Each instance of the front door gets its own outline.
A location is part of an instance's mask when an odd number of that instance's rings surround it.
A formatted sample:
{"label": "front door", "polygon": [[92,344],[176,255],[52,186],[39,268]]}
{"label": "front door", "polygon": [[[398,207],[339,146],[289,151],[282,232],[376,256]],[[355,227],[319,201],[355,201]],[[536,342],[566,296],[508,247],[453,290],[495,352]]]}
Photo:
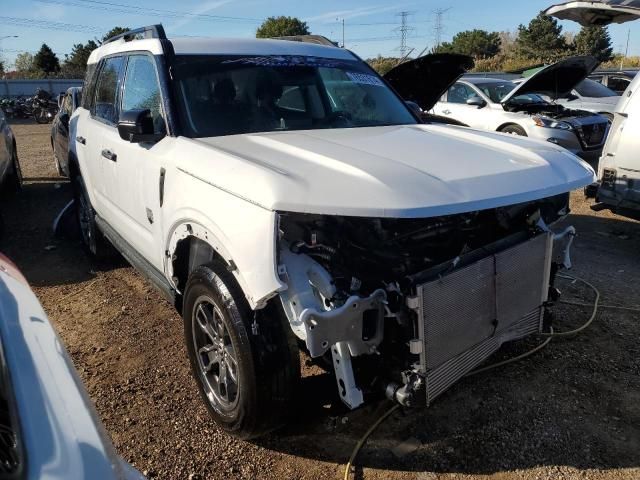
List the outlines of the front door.
{"label": "front door", "polygon": [[[107,183],[108,189],[107,195],[111,202],[113,221],[118,232],[130,245],[158,270],[162,271],[163,263],[162,230],[160,208],[160,177],[164,167],[162,151],[170,139],[166,138],[156,143],[132,143],[121,138],[116,128],[104,133],[101,147],[113,158],[108,162],[110,179]],[[154,57],[149,54],[141,53],[128,55],[119,109],[119,113],[130,110],[149,109],[155,126],[155,133],[166,133],[166,127],[160,92],[156,63]]]}
{"label": "front door", "polygon": [[488,115],[485,109],[490,107],[486,105],[482,107],[475,105],[468,105],[467,102],[470,98],[478,97],[482,98],[480,94],[470,86],[460,81],[453,85],[436,105],[433,110],[435,114],[453,119],[463,123],[473,128],[485,129],[489,126],[487,121]]}

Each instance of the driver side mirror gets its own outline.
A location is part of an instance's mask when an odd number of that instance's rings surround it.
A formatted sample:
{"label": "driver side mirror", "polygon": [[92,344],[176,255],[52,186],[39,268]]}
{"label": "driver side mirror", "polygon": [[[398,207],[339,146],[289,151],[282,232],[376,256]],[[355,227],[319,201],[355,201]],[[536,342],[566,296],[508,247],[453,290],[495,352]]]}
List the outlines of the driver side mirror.
{"label": "driver side mirror", "polygon": [[466,104],[470,106],[475,106],[478,108],[483,108],[486,104],[486,103],[482,98],[478,96],[475,96],[468,99],[467,98]]}
{"label": "driver side mirror", "polygon": [[416,102],[412,101],[405,101],[406,106],[419,118],[422,118],[423,112],[421,108]]}
{"label": "driver side mirror", "polygon": [[70,118],[69,114],[65,112],[61,112],[59,116],[59,121],[66,127],[68,127]]}
{"label": "driver side mirror", "polygon": [[60,93],[58,96],[57,103],[59,108],[61,108],[65,97],[65,93]]}
{"label": "driver side mirror", "polygon": [[163,133],[155,133],[154,122],[149,109],[136,109],[122,112],[119,119],[118,126],[118,131],[121,138],[132,143],[140,143],[157,142],[166,135]]}

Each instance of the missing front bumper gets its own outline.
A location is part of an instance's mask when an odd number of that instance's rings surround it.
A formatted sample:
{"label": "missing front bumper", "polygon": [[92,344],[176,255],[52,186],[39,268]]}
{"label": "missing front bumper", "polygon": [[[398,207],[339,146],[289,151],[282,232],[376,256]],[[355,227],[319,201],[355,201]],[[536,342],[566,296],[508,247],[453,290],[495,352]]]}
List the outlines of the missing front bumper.
{"label": "missing front bumper", "polygon": [[517,245],[486,257],[451,273],[417,286],[417,300],[413,305],[419,319],[419,332],[422,348],[420,355],[420,373],[425,377],[427,405],[454,383],[494,353],[504,342],[521,338],[540,331],[549,284],[553,244],[553,233],[547,232]]}

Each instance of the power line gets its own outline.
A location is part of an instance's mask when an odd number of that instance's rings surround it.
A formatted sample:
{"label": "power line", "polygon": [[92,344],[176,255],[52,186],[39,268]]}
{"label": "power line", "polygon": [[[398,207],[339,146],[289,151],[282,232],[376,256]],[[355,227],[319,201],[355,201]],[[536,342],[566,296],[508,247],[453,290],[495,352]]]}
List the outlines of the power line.
{"label": "power line", "polygon": [[84,25],[74,23],[74,24],[26,18],[14,17],[0,16],[0,24],[24,27],[27,28],[36,28],[48,30],[60,30],[87,33],[102,33],[104,29],[96,26]]}
{"label": "power line", "polygon": [[95,10],[96,9],[114,13],[124,13],[136,15],[154,16],[166,18],[186,18],[204,21],[228,21],[249,22],[251,23],[260,22],[264,19],[244,17],[225,16],[202,13],[193,13],[130,5],[120,3],[97,0],[74,0],[68,1],[64,0],[36,0],[37,2],[42,3],[76,7]]}

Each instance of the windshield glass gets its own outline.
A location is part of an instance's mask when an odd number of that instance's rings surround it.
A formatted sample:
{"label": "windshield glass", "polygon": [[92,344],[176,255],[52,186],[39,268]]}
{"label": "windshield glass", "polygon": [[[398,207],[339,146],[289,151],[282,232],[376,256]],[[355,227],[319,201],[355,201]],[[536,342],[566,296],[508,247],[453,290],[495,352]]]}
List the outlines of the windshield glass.
{"label": "windshield glass", "polygon": [[[508,81],[503,82],[477,83],[474,85],[495,103],[501,103],[504,98],[517,86],[515,83]],[[523,105],[543,103],[547,103],[540,95],[528,93],[527,94],[517,95],[509,100],[509,103]]]}
{"label": "windshield glass", "polygon": [[498,82],[482,83],[475,84],[477,88],[481,90],[486,96],[490,98],[492,102],[496,103],[500,103],[503,98],[514,89],[516,85],[514,83],[507,81],[502,82]]}
{"label": "windshield glass", "polygon": [[412,124],[418,123],[403,103],[366,65],[359,61],[296,56],[263,56],[255,57],[196,55],[184,55],[176,57],[173,74],[176,81],[179,112],[185,135],[193,138],[258,132]]}
{"label": "windshield glass", "polygon": [[600,98],[607,97],[616,97],[619,95],[612,90],[598,82],[594,81],[590,79],[584,79],[581,83],[577,85],[575,89],[578,93],[580,95],[584,97]]}

